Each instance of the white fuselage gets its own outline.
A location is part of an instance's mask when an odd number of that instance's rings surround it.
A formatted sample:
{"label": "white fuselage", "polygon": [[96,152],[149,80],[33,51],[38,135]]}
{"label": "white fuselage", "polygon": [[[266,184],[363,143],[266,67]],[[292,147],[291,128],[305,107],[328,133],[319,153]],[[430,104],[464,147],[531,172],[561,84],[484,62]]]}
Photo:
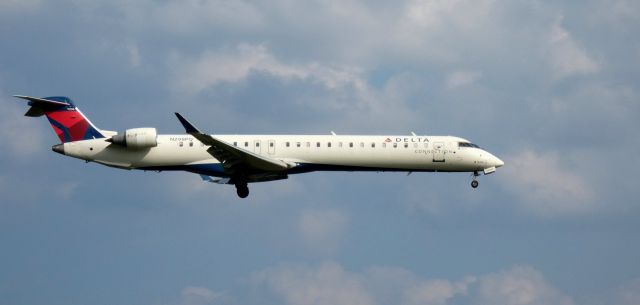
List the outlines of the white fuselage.
{"label": "white fuselage", "polygon": [[[460,146],[459,142],[468,143],[465,139],[449,136],[371,136],[349,135],[215,135],[220,139],[231,145],[256,154],[283,161],[291,165],[287,173],[297,173],[327,170],[368,171],[400,171],[491,172],[505,163],[490,153],[477,147]],[[64,155],[125,169],[174,170],[185,170],[212,176],[224,177],[225,175],[220,162],[207,152],[208,147],[190,135],[158,135],[156,147],[141,149],[133,149],[112,144],[102,139],[96,139],[64,143]]]}

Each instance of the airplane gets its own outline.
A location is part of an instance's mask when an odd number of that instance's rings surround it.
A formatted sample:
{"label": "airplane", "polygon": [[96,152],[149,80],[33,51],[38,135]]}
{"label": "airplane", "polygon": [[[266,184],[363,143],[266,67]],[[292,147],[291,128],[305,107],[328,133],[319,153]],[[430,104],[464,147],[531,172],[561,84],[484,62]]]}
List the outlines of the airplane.
{"label": "airplane", "polygon": [[245,198],[249,195],[248,183],[287,179],[289,175],[321,171],[335,171],[416,172],[472,172],[471,186],[476,189],[479,184],[476,178],[482,174],[486,175],[494,172],[505,163],[494,155],[465,139],[452,136],[419,136],[412,132],[410,136],[398,135],[337,135],[333,132],[329,135],[215,135],[204,133],[179,113],[175,113],[187,134],[158,134],[155,128],[131,128],[121,133],[99,129],[85,116],[70,98],[61,96],[40,98],[14,94],[14,97],[27,100],[29,108],[24,116],[33,117],[46,116],[61,142],[51,147],[53,151],[60,154],[120,169],[160,171],[184,171],[199,174],[204,181],[220,184],[235,185],[238,197]]}

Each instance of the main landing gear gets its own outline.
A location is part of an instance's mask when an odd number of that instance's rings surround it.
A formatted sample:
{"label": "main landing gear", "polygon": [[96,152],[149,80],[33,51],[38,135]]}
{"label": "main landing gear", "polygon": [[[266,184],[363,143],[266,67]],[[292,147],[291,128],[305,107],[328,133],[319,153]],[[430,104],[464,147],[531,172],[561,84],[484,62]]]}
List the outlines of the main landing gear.
{"label": "main landing gear", "polygon": [[471,187],[475,189],[476,188],[479,186],[479,182],[476,180],[479,175],[480,174],[476,171],[474,171],[472,181],[471,183]]}
{"label": "main landing gear", "polygon": [[238,183],[240,184],[235,184],[237,192],[237,195],[241,198],[246,198],[249,194],[249,189],[247,183]]}

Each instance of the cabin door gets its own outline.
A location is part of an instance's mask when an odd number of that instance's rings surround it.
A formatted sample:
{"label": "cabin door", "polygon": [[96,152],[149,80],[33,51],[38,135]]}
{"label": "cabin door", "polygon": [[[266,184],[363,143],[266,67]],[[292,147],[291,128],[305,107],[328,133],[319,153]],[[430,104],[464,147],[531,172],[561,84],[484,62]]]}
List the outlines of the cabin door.
{"label": "cabin door", "polygon": [[433,145],[433,162],[445,162],[444,149],[444,142],[435,142]]}

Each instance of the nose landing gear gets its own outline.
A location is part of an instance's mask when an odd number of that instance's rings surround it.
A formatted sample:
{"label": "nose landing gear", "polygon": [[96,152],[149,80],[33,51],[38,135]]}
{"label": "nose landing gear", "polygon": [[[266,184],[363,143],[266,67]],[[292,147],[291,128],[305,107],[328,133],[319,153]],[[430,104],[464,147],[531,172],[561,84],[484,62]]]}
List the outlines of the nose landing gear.
{"label": "nose landing gear", "polygon": [[476,180],[479,175],[480,174],[476,171],[474,171],[473,176],[471,183],[471,187],[475,189],[476,188],[479,186],[479,182]]}

